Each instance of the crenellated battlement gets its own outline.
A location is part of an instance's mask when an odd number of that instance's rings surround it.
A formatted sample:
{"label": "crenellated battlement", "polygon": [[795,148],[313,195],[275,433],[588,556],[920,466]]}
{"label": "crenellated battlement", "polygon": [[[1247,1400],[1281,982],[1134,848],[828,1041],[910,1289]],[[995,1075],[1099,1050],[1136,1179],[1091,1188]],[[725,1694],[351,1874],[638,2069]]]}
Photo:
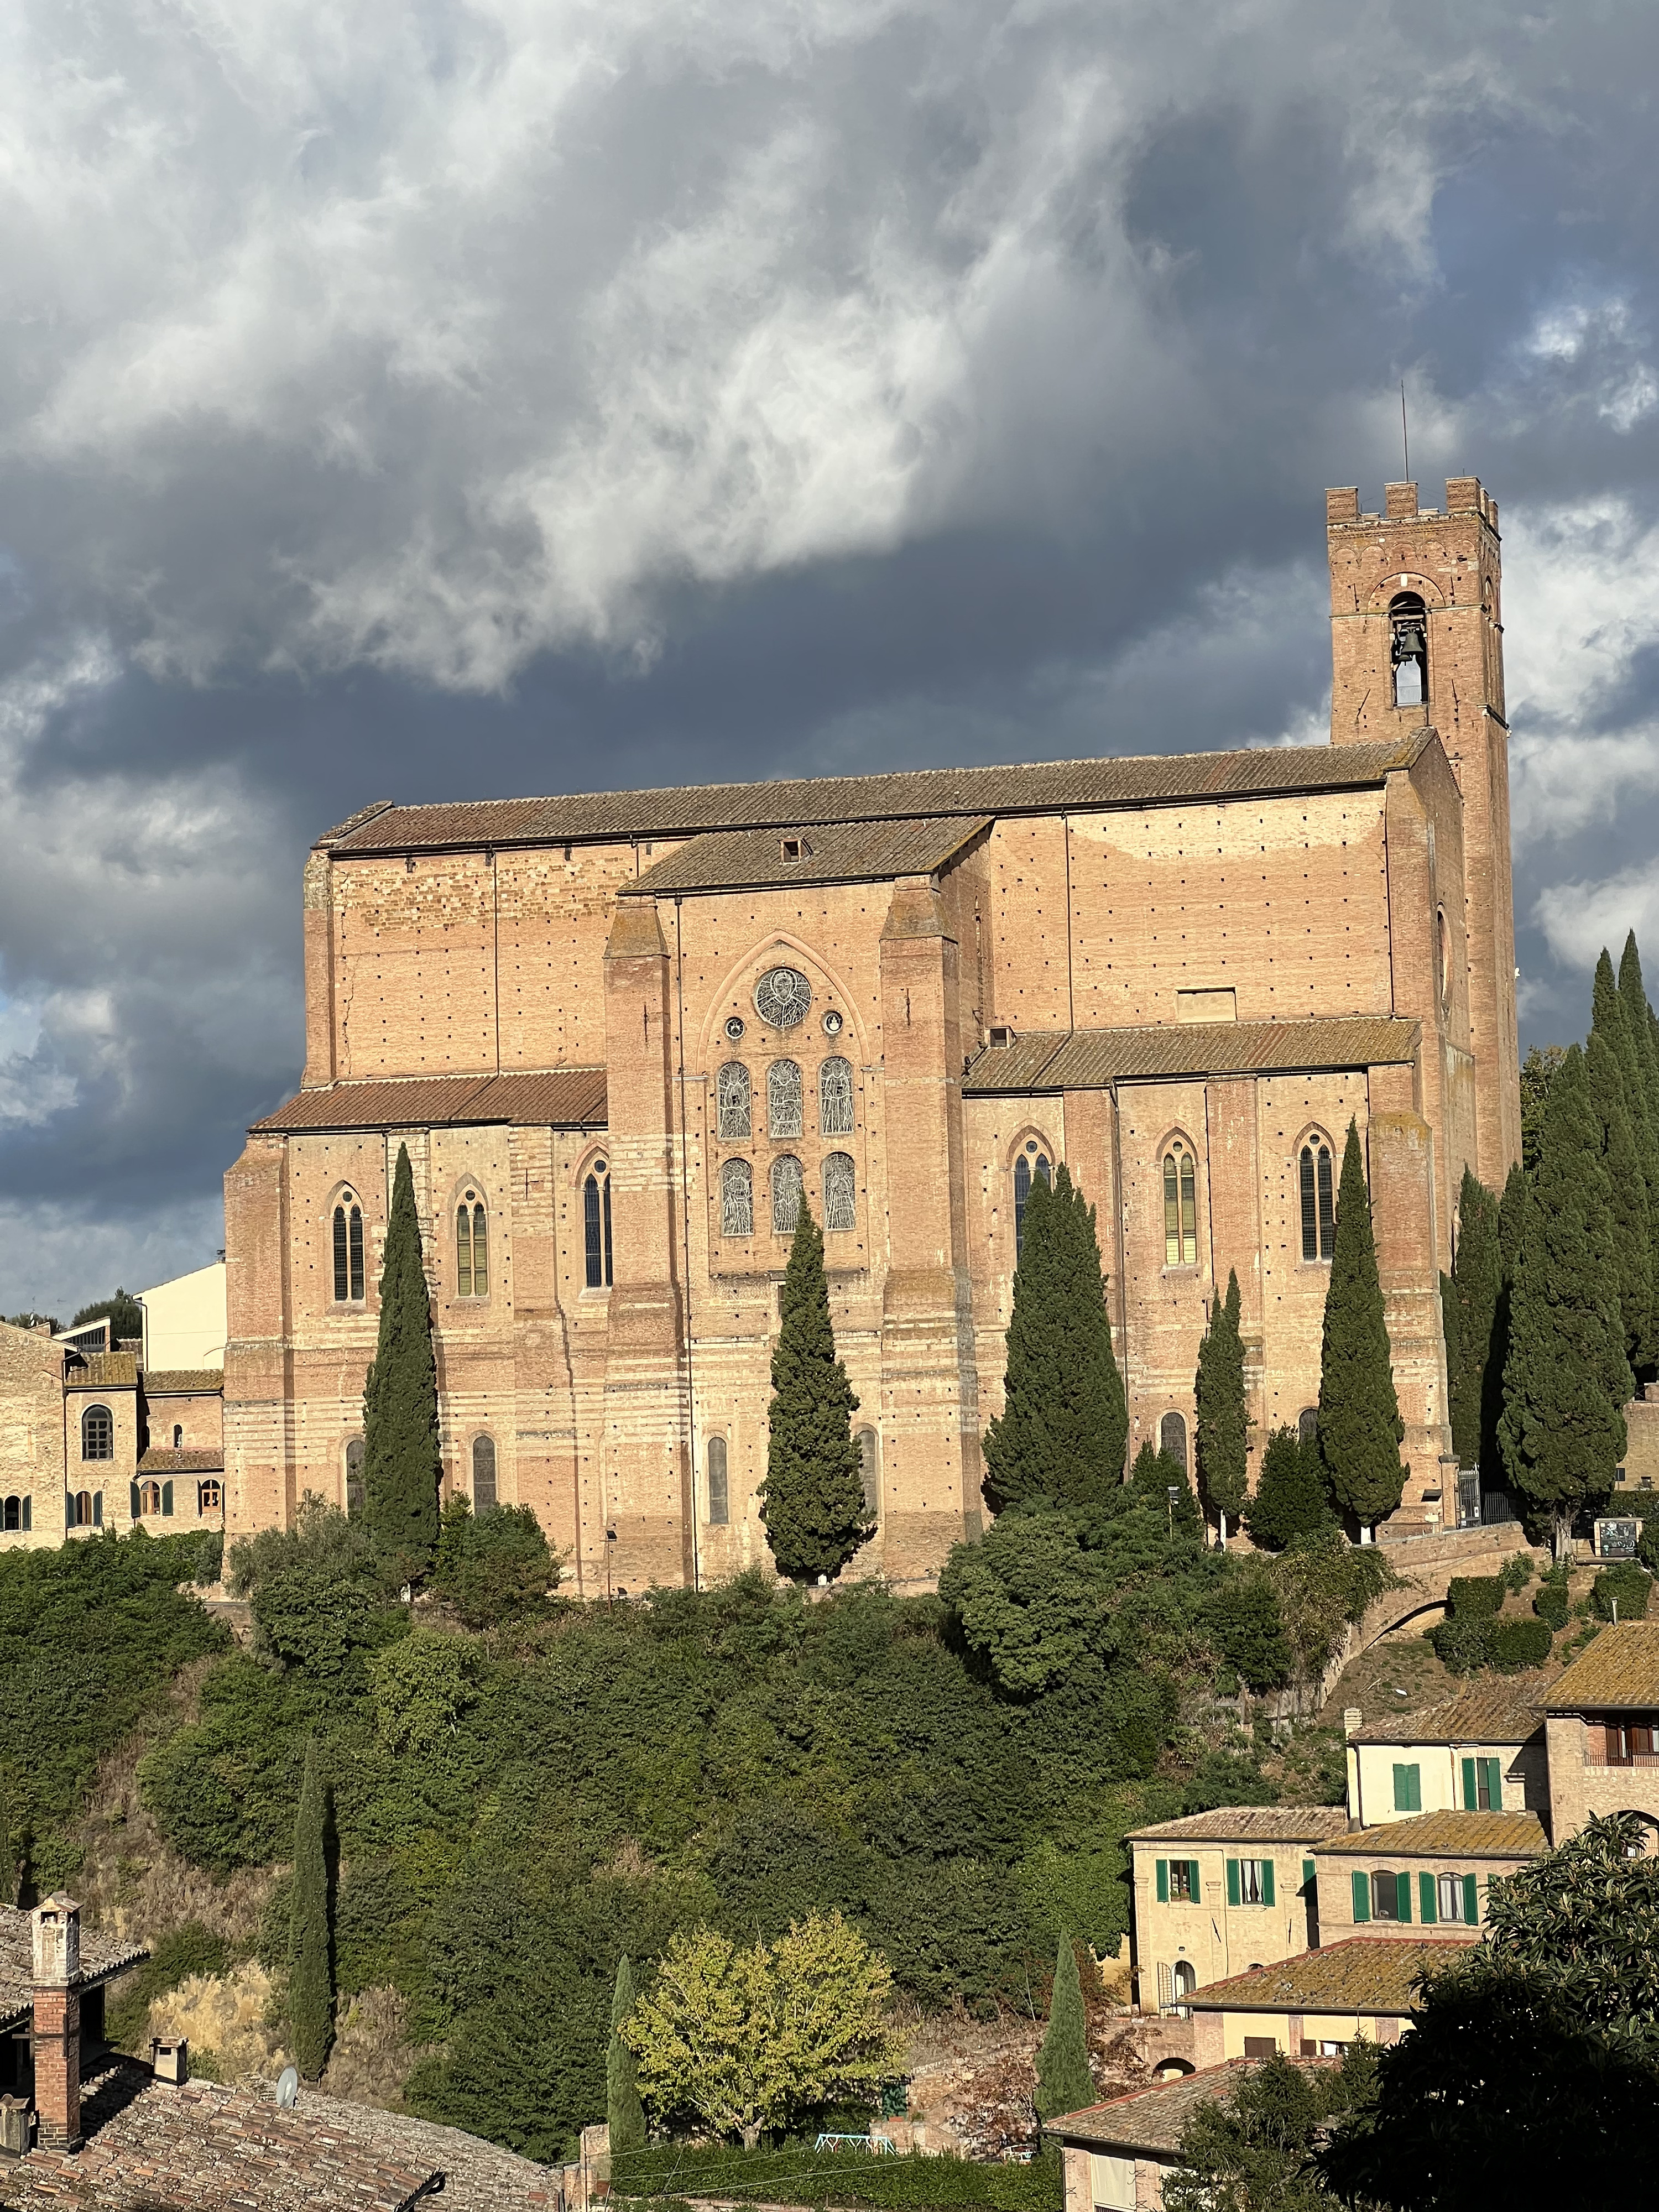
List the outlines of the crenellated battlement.
{"label": "crenellated battlement", "polygon": [[[1328,531],[1334,533],[1341,529],[1373,529],[1390,524],[1443,520],[1440,510],[1420,507],[1417,482],[1400,482],[1385,484],[1382,510],[1361,512],[1358,487],[1328,488],[1326,493]],[[1446,479],[1444,518],[1477,515],[1496,535],[1498,520],[1498,503],[1474,476]]]}

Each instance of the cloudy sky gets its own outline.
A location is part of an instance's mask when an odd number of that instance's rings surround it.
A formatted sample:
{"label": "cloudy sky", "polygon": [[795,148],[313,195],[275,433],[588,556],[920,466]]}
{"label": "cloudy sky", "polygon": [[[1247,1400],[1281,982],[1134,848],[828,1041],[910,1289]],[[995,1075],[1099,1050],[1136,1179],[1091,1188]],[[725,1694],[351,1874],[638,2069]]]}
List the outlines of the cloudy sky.
{"label": "cloudy sky", "polygon": [[1271,741],[1325,724],[1322,487],[1399,475],[1399,380],[1411,394],[1413,470],[1436,505],[1445,473],[1480,473],[1503,509],[1524,1035],[1539,1042],[1582,1030],[1589,963],[1633,922],[1659,951],[1659,228],[1653,155],[1659,15],[1649,0],[1334,7],[1327,0],[0,0],[0,1310],[75,1304],[210,1260],[222,1238],[219,1182],[247,1121],[285,1096],[300,1067],[299,867],[312,837],[366,802]]}

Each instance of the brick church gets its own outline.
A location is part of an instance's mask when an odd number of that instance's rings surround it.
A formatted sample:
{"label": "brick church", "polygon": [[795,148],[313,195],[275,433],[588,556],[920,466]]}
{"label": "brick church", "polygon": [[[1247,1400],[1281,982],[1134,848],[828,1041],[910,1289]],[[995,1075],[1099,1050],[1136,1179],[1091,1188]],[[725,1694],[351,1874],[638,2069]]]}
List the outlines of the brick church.
{"label": "brick church", "polygon": [[364,810],[318,842],[304,873],[307,1065],[298,1094],[255,1127],[226,1182],[229,1325],[223,1400],[227,1515],[232,1529],[286,1522],[306,1492],[357,1502],[363,1372],[375,1345],[377,1278],[398,1147],[410,1149],[432,1287],[447,1490],[535,1507],[579,1594],[720,1579],[769,1555],[757,1514],[780,1280],[799,1205],[823,1223],[832,1306],[878,1530],[854,1569],[915,1585],[981,1520],[981,1431],[997,1408],[1024,1197],[1062,1158],[1095,1205],[1132,1434],[1189,1457],[1194,1369],[1208,1302],[1234,1267],[1242,1287],[1254,1447],[1316,1403],[1335,1176],[1350,1117],[1364,1139],[1410,1474],[1400,1518],[1427,1527],[1455,1516],[1438,1292],[1464,1164],[1497,1188],[1519,1152],[1519,1114],[1498,510],[1478,479],[1455,477],[1438,513],[1395,483],[1378,515],[1346,489],[1327,495],[1334,662],[1331,744]]}

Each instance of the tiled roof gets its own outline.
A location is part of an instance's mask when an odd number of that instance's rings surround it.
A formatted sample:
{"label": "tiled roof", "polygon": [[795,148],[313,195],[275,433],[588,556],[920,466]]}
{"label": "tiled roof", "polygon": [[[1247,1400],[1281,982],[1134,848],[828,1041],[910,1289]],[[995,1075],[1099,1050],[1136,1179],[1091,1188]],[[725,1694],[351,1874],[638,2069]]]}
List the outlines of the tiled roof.
{"label": "tiled roof", "polygon": [[147,1474],[222,1473],[223,1468],[222,1447],[173,1448],[151,1447],[144,1453],[138,1462],[138,1473]]}
{"label": "tiled roof", "polygon": [[82,2105],[85,2144],[75,2156],[39,2149],[5,2169],[5,2202],[20,2212],[73,2207],[76,2212],[393,2212],[436,2171],[447,2176],[441,2203],[451,2212],[526,2212],[556,2203],[557,2175],[508,2151],[453,2129],[302,2091],[295,2108],[280,2107],[268,2087],[228,2088],[201,2081],[177,2087],[152,2080],[148,2068],[123,2059],[99,2077]]}
{"label": "tiled roof", "polygon": [[1550,1712],[1604,1709],[1659,1707],[1659,1623],[1630,1622],[1603,1628],[1588,1648],[1541,1695],[1541,1700]]}
{"label": "tiled roof", "polygon": [[1462,1947],[1464,1940],[1447,1935],[1436,1938],[1356,1937],[1198,1988],[1186,2001],[1194,2009],[1354,2013],[1402,2015],[1412,2008],[1415,1980],[1425,1970],[1444,1963],[1449,1952]]}
{"label": "tiled roof", "polygon": [[1389,771],[1411,768],[1433,736],[1425,728],[1398,740],[964,768],[945,768],[864,775],[379,808],[362,811],[317,842],[336,854],[689,836],[715,830],[774,829],[958,815],[1013,815],[1364,788],[1379,785]]}
{"label": "tiled roof", "polygon": [[135,1353],[118,1352],[82,1355],[79,1362],[71,1361],[66,1365],[65,1380],[68,1388],[107,1389],[137,1387],[138,1377],[137,1357]]}
{"label": "tiled roof", "polygon": [[1115,1080],[1350,1068],[1415,1062],[1420,1025],[1406,1018],[1376,1015],[1264,1021],[1198,1023],[1043,1032],[1017,1036],[1010,1046],[986,1046],[971,1060],[962,1080],[964,1094],[1002,1094],[1100,1088]]}
{"label": "tiled roof", "polygon": [[324,1130],[386,1129],[505,1124],[513,1126],[577,1127],[604,1127],[606,1116],[606,1080],[604,1068],[585,1067],[488,1076],[476,1074],[350,1082],[301,1091],[275,1112],[252,1126],[258,1133]]}
{"label": "tiled roof", "polygon": [[1317,1841],[1346,1832],[1348,1815],[1342,1807],[1222,1807],[1130,1832],[1129,1841],[1228,1841],[1295,1844]]}
{"label": "tiled roof", "polygon": [[1387,1717],[1362,1725],[1348,1741],[1375,1745],[1522,1743],[1529,1740],[1544,1724],[1540,1709],[1505,1684],[1490,1684],[1469,1687],[1450,1700],[1418,1712]]}
{"label": "tiled roof", "polygon": [[145,1370],[143,1379],[147,1395],[217,1395],[222,1394],[223,1380],[222,1367],[185,1370]]}
{"label": "tiled roof", "polygon": [[[33,1966],[30,1912],[11,1906],[0,1906],[0,2028],[27,2018],[30,2011]],[[93,1987],[150,1955],[145,1948],[82,1928],[80,1938],[81,1969],[77,1987]]]}
{"label": "tiled roof", "polygon": [[1539,1855],[1548,1850],[1548,1842],[1538,1817],[1533,1813],[1505,1813],[1439,1809],[1342,1836],[1323,1847],[1328,1854],[1379,1859],[1409,1856],[1514,1859]]}
{"label": "tiled roof", "polygon": [[[1173,2155],[1195,2110],[1214,2099],[1230,2099],[1243,2078],[1262,2062],[1254,2058],[1234,2058],[1166,2082],[1158,2083],[1046,2123],[1046,2129],[1065,2142],[1112,2152]],[[1305,2070],[1334,2067],[1334,2059],[1297,2061]]]}
{"label": "tiled roof", "polygon": [[782,837],[776,829],[725,831],[698,836],[645,871],[635,883],[623,886],[622,896],[866,881],[932,874],[963,852],[989,824],[989,817],[945,817],[836,823],[811,827],[801,836],[802,854],[793,861],[782,856]]}

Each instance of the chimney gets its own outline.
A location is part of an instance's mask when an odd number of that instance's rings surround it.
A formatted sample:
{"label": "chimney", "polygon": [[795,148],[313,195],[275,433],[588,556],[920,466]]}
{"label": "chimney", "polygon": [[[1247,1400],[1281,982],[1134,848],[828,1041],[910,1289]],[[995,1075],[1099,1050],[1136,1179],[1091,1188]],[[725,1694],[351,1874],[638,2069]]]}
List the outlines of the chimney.
{"label": "chimney", "polygon": [[79,1905],[61,1892],[46,1898],[32,1912],[34,2097],[40,2143],[61,2150],[76,2151],[81,2145],[79,1947]]}
{"label": "chimney", "polygon": [[182,2037],[152,2039],[150,2046],[152,2074],[156,2080],[181,2086],[189,2080],[187,2039]]}

